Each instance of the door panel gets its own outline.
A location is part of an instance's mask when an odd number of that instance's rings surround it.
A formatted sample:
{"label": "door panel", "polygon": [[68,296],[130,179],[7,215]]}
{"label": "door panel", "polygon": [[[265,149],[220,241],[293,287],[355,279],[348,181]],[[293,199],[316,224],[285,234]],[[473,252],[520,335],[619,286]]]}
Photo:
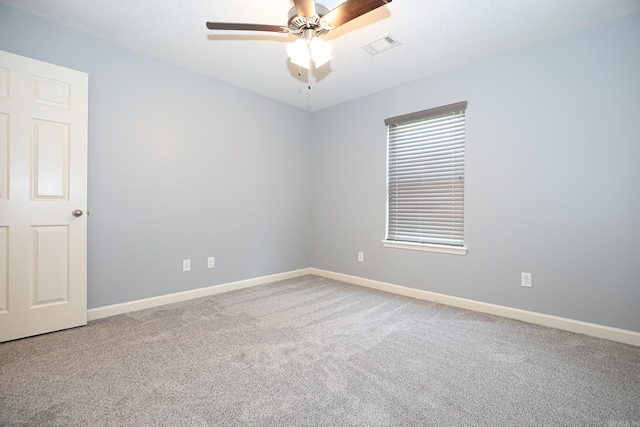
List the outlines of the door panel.
{"label": "door panel", "polygon": [[8,227],[0,227],[0,314],[7,312],[8,294],[8,265],[9,261],[8,254],[8,244],[9,240],[8,235]]}
{"label": "door panel", "polygon": [[69,105],[70,83],[59,81],[40,76],[33,76],[32,80],[34,88],[33,93],[33,100],[35,103],[68,109]]}
{"label": "door panel", "polygon": [[60,123],[42,120],[33,120],[33,144],[32,151],[34,176],[31,186],[34,191],[32,198],[36,200],[43,199],[55,199],[68,200],[68,180],[69,170],[68,166],[69,148],[69,125],[65,123]]}
{"label": "door panel", "polygon": [[68,302],[69,288],[68,254],[69,250],[68,226],[46,226],[42,227],[33,227],[33,245],[34,267],[33,282],[34,286],[33,293],[33,307],[53,303]]}
{"label": "door panel", "polygon": [[9,96],[9,69],[5,67],[0,67],[0,97],[5,97],[5,98]]}
{"label": "door panel", "polygon": [[0,113],[0,201],[6,200],[8,198],[9,180],[9,171],[8,167],[9,163],[9,118],[8,114]]}
{"label": "door panel", "polygon": [[[88,76],[84,73],[0,51],[0,342],[86,324],[86,248],[87,220],[86,213]],[[84,214],[77,218],[70,213],[77,209]]]}

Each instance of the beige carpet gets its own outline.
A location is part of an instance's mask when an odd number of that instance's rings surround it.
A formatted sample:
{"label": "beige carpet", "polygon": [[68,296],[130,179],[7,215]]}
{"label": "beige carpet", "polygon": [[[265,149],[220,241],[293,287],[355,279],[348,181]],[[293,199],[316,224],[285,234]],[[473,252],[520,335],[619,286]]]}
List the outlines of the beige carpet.
{"label": "beige carpet", "polygon": [[640,348],[384,293],[315,276],[294,279],[90,322],[86,327],[0,344],[0,426],[89,426],[310,425],[362,426],[394,425],[480,426],[640,426]]}

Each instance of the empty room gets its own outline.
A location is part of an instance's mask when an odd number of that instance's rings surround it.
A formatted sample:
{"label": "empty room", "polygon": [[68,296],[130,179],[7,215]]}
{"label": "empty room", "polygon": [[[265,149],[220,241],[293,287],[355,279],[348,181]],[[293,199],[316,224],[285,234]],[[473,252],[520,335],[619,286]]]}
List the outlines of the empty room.
{"label": "empty room", "polygon": [[640,0],[422,0],[267,0],[231,1],[0,0],[0,426],[139,426],[143,425],[368,426],[640,426]]}

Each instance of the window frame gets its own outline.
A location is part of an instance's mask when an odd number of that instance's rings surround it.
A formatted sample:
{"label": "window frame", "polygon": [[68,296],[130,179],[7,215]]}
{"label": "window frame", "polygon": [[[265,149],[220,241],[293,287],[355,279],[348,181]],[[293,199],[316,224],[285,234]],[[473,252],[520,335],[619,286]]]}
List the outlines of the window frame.
{"label": "window frame", "polygon": [[[389,118],[384,121],[387,128],[387,156],[386,169],[385,238],[382,242],[384,247],[462,255],[466,255],[467,251],[466,243],[464,239],[464,178],[465,172],[464,159],[466,155],[466,117],[467,101],[456,103]],[[464,119],[463,153],[462,157],[463,161],[461,181],[462,181],[462,199],[463,211],[461,217],[462,230],[461,245],[457,244],[452,244],[389,239],[390,219],[390,209],[391,193],[390,188],[391,144],[390,135],[391,127],[394,126],[447,117],[450,115],[463,115]],[[451,224],[455,224],[456,220],[454,219]],[[456,159],[451,163],[455,163]]]}

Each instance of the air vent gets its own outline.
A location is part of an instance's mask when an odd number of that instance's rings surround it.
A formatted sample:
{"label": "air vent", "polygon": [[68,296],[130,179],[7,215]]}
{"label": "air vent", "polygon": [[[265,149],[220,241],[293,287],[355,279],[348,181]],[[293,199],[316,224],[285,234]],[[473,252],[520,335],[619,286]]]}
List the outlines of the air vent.
{"label": "air vent", "polygon": [[388,34],[362,46],[363,51],[364,50],[372,56],[397,46],[401,43],[391,35]]}

